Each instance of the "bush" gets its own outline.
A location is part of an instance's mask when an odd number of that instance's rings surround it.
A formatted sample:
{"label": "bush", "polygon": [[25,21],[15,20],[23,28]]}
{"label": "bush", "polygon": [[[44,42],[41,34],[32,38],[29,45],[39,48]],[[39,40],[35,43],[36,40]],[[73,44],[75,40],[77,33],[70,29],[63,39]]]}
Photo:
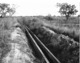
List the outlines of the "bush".
{"label": "bush", "polygon": [[53,17],[50,15],[46,16],[45,15],[44,19],[52,21],[50,20],[53,20]]}

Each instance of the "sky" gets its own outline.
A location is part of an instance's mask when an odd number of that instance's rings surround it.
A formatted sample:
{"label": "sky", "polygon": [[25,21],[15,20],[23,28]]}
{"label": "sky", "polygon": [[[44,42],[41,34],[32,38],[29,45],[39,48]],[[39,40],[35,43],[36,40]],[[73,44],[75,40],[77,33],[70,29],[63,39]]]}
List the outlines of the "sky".
{"label": "sky", "polygon": [[0,3],[6,3],[11,4],[15,4],[16,9],[16,13],[13,15],[18,16],[34,16],[41,15],[45,16],[49,14],[58,16],[59,15],[60,15],[58,11],[59,11],[59,8],[55,5],[58,3],[66,3],[73,4],[77,7],[76,8],[78,11],[77,15],[79,15],[80,13],[80,0],[0,0]]}

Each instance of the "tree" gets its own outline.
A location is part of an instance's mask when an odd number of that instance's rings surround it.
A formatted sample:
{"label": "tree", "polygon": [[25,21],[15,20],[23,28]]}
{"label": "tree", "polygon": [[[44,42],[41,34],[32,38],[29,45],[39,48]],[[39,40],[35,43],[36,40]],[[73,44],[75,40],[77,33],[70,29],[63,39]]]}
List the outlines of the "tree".
{"label": "tree", "polygon": [[71,15],[74,15],[78,12],[75,5],[73,5],[66,3],[61,3],[63,4],[58,3],[57,6],[60,7],[59,12],[61,14],[65,16],[67,21],[68,20],[70,16],[71,18]]}
{"label": "tree", "polygon": [[52,18],[51,14],[49,14],[43,18],[45,18],[45,19],[49,21],[53,20],[53,16]]}
{"label": "tree", "polygon": [[15,8],[14,7],[10,7],[10,4],[2,3],[0,3],[0,17],[4,17],[8,15],[11,16],[15,13]]}

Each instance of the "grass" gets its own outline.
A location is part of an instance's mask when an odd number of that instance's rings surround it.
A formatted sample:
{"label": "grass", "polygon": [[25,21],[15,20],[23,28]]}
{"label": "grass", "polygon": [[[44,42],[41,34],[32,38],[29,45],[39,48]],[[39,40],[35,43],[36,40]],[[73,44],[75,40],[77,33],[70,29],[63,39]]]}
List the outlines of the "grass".
{"label": "grass", "polygon": [[[53,34],[48,31],[47,31],[43,28],[37,28],[39,29],[34,29],[32,30],[39,38],[49,49],[61,62],[62,63],[78,63],[79,59],[78,56],[79,52],[78,48],[79,50],[79,44],[73,40],[73,42],[71,38],[70,40],[70,38],[60,34]],[[65,54],[66,54],[66,55],[65,56]],[[73,57],[74,57],[74,58],[73,59]],[[71,62],[71,60],[72,60],[72,61]]]}
{"label": "grass", "polygon": [[3,63],[1,62],[2,60],[5,56],[10,50],[10,47],[9,42],[11,42],[10,37],[10,35],[11,31],[15,28],[12,27],[16,21],[16,19],[11,17],[8,17],[4,18],[0,18],[0,63]]}
{"label": "grass", "polygon": [[[10,37],[9,33],[10,34],[12,30],[14,30],[15,27],[14,26],[15,23],[19,22],[23,23],[23,24],[28,26],[39,38],[50,50],[53,54],[54,53],[57,58],[63,63],[79,63],[79,56],[78,58],[79,54],[79,50],[78,52],[79,46],[79,39],[78,41],[79,37],[80,33],[79,24],[80,26],[79,21],[80,23],[79,17],[72,17],[67,21],[65,21],[65,17],[61,17],[57,16],[58,17],[54,16],[27,16],[23,17],[22,16],[18,17],[12,17],[0,18],[0,45],[0,49],[1,47],[5,48],[3,49],[4,53],[6,50],[6,46],[3,45],[2,47],[1,45],[3,44],[7,45],[8,40],[9,42],[8,38]],[[54,34],[49,31],[43,28],[46,27],[48,29],[52,30],[52,31],[56,33]],[[77,40],[74,39],[78,38]],[[1,53],[1,48],[0,51]],[[5,38],[5,42],[4,40]]]}
{"label": "grass", "polygon": [[51,20],[45,18],[44,16],[36,16],[34,17],[27,17],[29,18],[25,17],[23,19],[25,20],[23,20],[26,24],[27,25],[32,29],[33,28],[38,28],[42,26],[48,27],[49,28],[54,31],[55,31],[60,34],[64,34],[67,35],[72,38],[79,42],[79,37],[80,33],[79,30],[80,32],[79,25],[80,25],[79,22],[80,22],[79,17],[72,17],[67,21],[66,22],[64,16],[63,18],[61,17],[53,17],[49,16],[50,19],[50,17],[54,20],[49,19]]}
{"label": "grass", "polygon": [[[80,34],[79,29],[80,31],[79,27],[80,23],[79,25],[79,19],[80,18],[76,17],[71,18],[66,22],[64,17],[52,17],[50,18],[49,16],[49,19],[46,19],[45,16],[36,16],[32,17],[27,17],[29,18],[25,17],[21,18],[23,19],[23,23],[29,27],[39,38],[50,50],[61,62],[62,63],[79,63],[79,56],[78,58],[79,54],[79,36]],[[53,31],[54,32],[56,33],[54,34],[50,32],[43,28],[45,27]],[[77,39],[77,40],[74,39],[78,38]]]}

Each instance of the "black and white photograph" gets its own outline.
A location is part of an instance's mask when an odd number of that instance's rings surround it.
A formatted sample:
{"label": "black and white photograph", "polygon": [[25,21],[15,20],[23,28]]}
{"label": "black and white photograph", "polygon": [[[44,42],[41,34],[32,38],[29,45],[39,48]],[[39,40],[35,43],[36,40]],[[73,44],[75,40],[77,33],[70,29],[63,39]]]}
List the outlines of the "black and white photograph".
{"label": "black and white photograph", "polygon": [[79,39],[80,33],[80,0],[0,0],[0,63],[79,63],[80,61],[80,54],[79,56],[80,51],[79,47],[80,43]]}

